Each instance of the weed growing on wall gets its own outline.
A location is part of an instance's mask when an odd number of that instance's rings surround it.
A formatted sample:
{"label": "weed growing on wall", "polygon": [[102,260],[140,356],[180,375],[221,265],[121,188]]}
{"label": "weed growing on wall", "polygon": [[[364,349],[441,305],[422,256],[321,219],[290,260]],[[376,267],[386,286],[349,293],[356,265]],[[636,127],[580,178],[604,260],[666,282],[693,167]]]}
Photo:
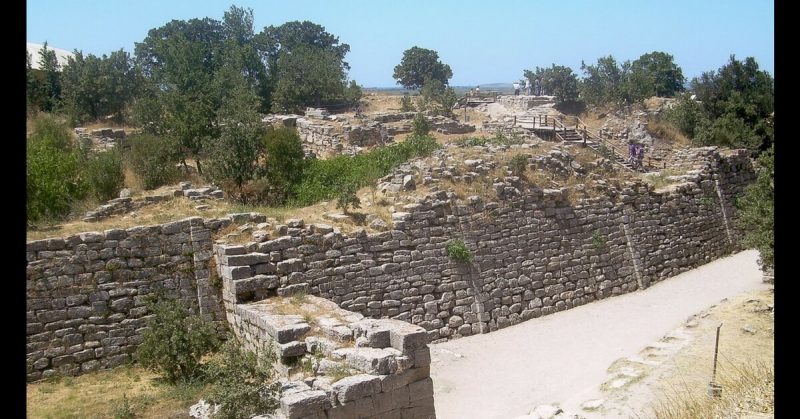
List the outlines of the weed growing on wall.
{"label": "weed growing on wall", "polygon": [[474,257],[463,241],[464,240],[459,239],[455,239],[450,241],[447,245],[446,250],[449,257],[453,260],[457,262],[467,263],[473,261]]}

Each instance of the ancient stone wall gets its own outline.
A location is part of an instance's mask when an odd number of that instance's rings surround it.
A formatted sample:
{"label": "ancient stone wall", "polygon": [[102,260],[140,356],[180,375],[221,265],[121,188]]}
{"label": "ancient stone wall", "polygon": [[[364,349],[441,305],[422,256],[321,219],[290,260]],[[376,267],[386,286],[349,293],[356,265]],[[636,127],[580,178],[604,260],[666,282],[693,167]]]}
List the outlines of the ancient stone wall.
{"label": "ancient stone wall", "polygon": [[234,214],[225,218],[204,220],[200,217],[159,225],[81,233],[67,237],[27,242],[27,352],[27,376],[30,381],[45,378],[56,373],[70,375],[118,365],[128,361],[140,342],[149,314],[145,306],[145,297],[158,288],[163,288],[222,326],[225,320],[219,288],[213,287],[208,267],[212,252],[211,233],[233,222],[263,220],[265,216],[256,214]]}
{"label": "ancient stone wall", "polygon": [[[230,281],[237,303],[271,294],[290,295],[301,290],[334,301],[343,308],[374,318],[387,317],[411,322],[426,329],[431,342],[495,330],[526,320],[638,289],[683,272],[739,249],[741,233],[737,228],[733,198],[755,177],[749,159],[739,152],[726,157],[713,152],[706,171],[690,173],[669,191],[657,193],[645,183],[637,182],[597,198],[578,201],[563,190],[520,189],[512,184],[497,182],[498,202],[484,202],[480,197],[470,197],[465,204],[457,203],[452,195],[441,191],[394,214],[394,229],[380,234],[347,236],[327,228],[321,230],[297,220],[282,228],[286,235],[272,240],[228,249],[255,262],[231,265],[224,260],[219,261],[224,281]],[[446,245],[453,239],[462,239],[475,257],[471,263],[454,262],[447,256]]]}
{"label": "ancient stone wall", "polygon": [[512,95],[502,95],[497,97],[497,102],[505,106],[510,109],[524,111],[532,108],[538,106],[555,103],[554,96],[543,96],[521,95],[516,96]]}
{"label": "ancient stone wall", "polygon": [[[424,329],[401,321],[388,319],[367,319],[362,315],[341,309],[331,302],[317,297],[305,296],[301,299],[282,299],[272,298],[248,304],[236,304],[226,300],[228,318],[233,330],[250,350],[271,345],[283,361],[294,357],[293,368],[282,362],[277,364],[284,390],[280,402],[280,413],[287,418],[370,418],[401,417],[429,419],[435,417],[432,381],[430,377],[430,351],[427,345],[427,335]],[[238,256],[224,256],[224,249],[217,249],[222,258],[234,258]]]}

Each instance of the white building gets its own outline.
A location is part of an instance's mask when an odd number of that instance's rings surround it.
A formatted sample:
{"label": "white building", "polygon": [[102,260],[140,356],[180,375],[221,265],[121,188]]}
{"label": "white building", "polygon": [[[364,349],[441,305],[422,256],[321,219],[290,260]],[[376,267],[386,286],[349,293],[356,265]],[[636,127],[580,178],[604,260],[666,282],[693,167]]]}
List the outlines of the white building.
{"label": "white building", "polygon": [[[39,51],[43,48],[43,44],[27,42],[27,51],[31,58],[31,65],[33,69],[40,70],[39,60],[40,58]],[[48,45],[47,49],[55,51],[58,63],[62,69],[66,65],[67,65],[69,57],[74,57],[74,53]]]}

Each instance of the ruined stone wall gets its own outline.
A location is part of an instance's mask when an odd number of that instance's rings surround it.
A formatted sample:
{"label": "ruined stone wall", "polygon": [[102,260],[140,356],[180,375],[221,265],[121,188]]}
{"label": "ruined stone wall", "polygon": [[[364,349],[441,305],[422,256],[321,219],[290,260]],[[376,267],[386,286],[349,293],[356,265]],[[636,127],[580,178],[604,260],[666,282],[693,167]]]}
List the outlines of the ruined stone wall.
{"label": "ruined stone wall", "polygon": [[327,156],[344,154],[353,155],[360,153],[364,148],[379,145],[390,143],[393,139],[383,125],[377,122],[369,121],[361,125],[353,125],[346,121],[336,123],[326,120],[303,118],[297,118],[296,123],[297,131],[305,151],[320,156]]}
{"label": "ruined stone wall", "polygon": [[521,95],[516,96],[512,95],[502,95],[497,97],[497,102],[505,106],[510,109],[524,111],[537,106],[548,104],[554,104],[554,96],[543,96]]}
{"label": "ruined stone wall", "polygon": [[[300,290],[329,299],[346,309],[374,318],[387,317],[411,322],[426,329],[431,342],[495,330],[523,321],[611,296],[629,292],[683,272],[739,249],[740,232],[737,228],[733,198],[755,177],[750,162],[742,153],[724,157],[714,154],[707,171],[690,174],[671,190],[660,194],[644,183],[631,183],[619,193],[574,203],[563,190],[519,190],[510,184],[495,184],[502,201],[485,203],[479,197],[471,197],[466,204],[458,204],[447,192],[439,192],[394,214],[394,230],[376,234],[359,233],[351,237],[295,222],[284,229],[286,236],[256,244],[228,248],[230,252],[254,258],[255,263],[219,261],[224,282],[229,280],[237,303],[267,294],[290,295]],[[463,239],[475,258],[472,263],[456,263],[447,257],[446,246],[451,239]]]}
{"label": "ruined stone wall", "polygon": [[305,296],[302,303],[292,301],[290,309],[320,309],[312,314],[286,313],[287,308],[271,299],[248,304],[236,304],[226,301],[230,324],[245,346],[252,350],[270,345],[283,360],[290,358],[298,359],[292,368],[281,362],[277,366],[284,391],[280,401],[280,413],[288,419],[299,418],[384,418],[388,417],[429,419],[435,417],[432,381],[430,377],[431,358],[425,329],[401,321],[388,319],[366,319],[361,315],[338,308],[334,303],[317,297]]}
{"label": "ruined stone wall", "polygon": [[211,284],[208,266],[212,253],[211,233],[237,219],[265,218],[254,214],[236,214],[226,218],[205,220],[195,217],[167,224],[81,233],[67,237],[27,242],[27,297],[26,302],[27,324],[27,380],[37,380],[57,373],[69,375],[120,365],[128,360],[142,339],[142,333],[149,317],[144,298],[158,288],[164,288],[222,326],[225,320],[219,289]]}

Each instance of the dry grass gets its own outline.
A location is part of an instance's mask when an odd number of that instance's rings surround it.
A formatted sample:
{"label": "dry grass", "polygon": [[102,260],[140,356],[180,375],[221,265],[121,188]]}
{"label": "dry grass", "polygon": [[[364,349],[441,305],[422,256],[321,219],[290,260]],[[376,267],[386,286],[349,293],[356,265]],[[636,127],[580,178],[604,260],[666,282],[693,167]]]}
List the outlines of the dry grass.
{"label": "dry grass", "polygon": [[753,362],[738,365],[722,363],[719,368],[717,382],[723,388],[721,398],[711,398],[702,393],[702,389],[693,389],[678,387],[670,389],[657,404],[653,409],[654,418],[663,419],[722,418],[735,417],[743,413],[774,413],[774,367],[761,362]]}
{"label": "dry grass", "polygon": [[128,399],[131,409],[137,418],[187,418],[188,407],[195,403],[202,397],[205,387],[200,385],[187,385],[171,386],[158,382],[156,374],[137,366],[126,366],[82,375],[77,377],[66,377],[48,380],[27,385],[27,418],[105,418],[114,417],[114,412],[121,404],[124,396]]}
{"label": "dry grass", "polygon": [[655,138],[662,140],[667,143],[670,147],[674,148],[679,147],[683,148],[692,146],[691,140],[684,135],[679,129],[675,127],[672,123],[655,118],[651,118],[645,127],[646,131]]}
{"label": "dry grass", "polygon": [[[695,332],[699,339],[675,357],[672,375],[659,383],[658,392],[661,398],[651,405],[652,413],[646,417],[675,419],[680,418],[695,418],[738,417],[742,412],[771,413],[774,408],[774,316],[765,308],[774,303],[774,292],[770,290],[745,295],[721,304],[710,312]],[[706,389],[712,374],[716,326],[721,323],[718,361],[716,382],[722,385],[722,397],[717,399],[706,397]],[[745,332],[745,327],[754,333]]]}
{"label": "dry grass", "polygon": [[370,92],[364,94],[361,100],[362,104],[362,111],[366,113],[400,112],[402,95],[374,92]]}
{"label": "dry grass", "polygon": [[667,177],[679,175],[681,174],[680,171],[673,169],[665,169],[661,171],[654,174],[650,174],[642,176],[642,178],[646,183],[650,184],[658,191],[662,190],[678,182],[667,178]]}

